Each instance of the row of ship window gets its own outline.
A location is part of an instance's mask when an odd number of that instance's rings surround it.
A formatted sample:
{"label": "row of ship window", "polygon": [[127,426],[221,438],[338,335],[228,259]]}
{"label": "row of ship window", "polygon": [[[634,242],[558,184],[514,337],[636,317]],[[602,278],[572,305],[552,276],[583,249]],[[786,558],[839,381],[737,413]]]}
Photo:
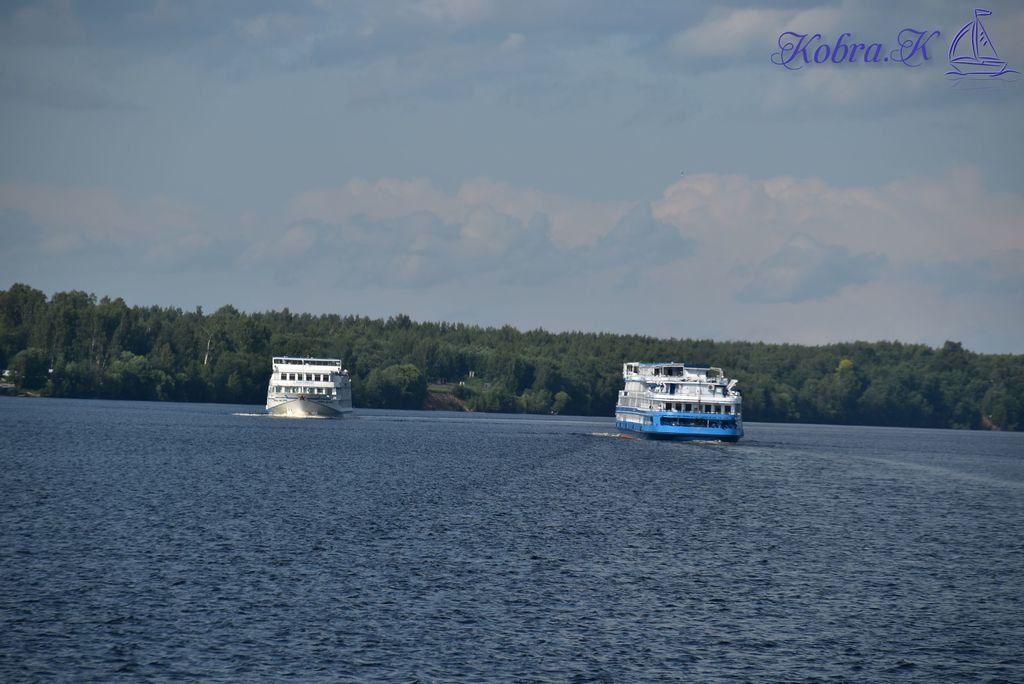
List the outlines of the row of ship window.
{"label": "row of ship window", "polygon": [[[662,402],[659,409],[657,404],[650,404],[647,400],[636,397],[629,397],[627,396],[620,399],[620,405],[636,408],[668,411],[708,413],[720,413],[731,414],[733,410],[732,404],[712,404],[710,403],[698,404],[678,402]],[[739,415],[739,409],[735,413]]]}
{"label": "row of ship window", "polygon": [[663,404],[663,411],[718,413],[732,414],[732,405],[708,404],[698,405],[687,403],[673,403],[669,402]]}
{"label": "row of ship window", "polygon": [[[689,383],[685,384],[674,383],[670,383],[665,385],[660,385],[652,384],[647,386],[646,390],[638,390],[641,395],[645,391],[657,394],[664,394],[680,396],[729,396],[730,392],[726,386],[717,384]],[[628,396],[631,390],[625,390],[624,394]]]}
{"label": "row of ship window", "polygon": [[720,428],[735,428],[735,425],[724,421],[716,420],[668,417],[662,417],[660,421],[661,425],[666,426],[693,427]]}
{"label": "row of ship window", "polygon": [[287,373],[283,372],[279,374],[280,376],[280,380],[285,381],[289,380],[294,381],[309,381],[326,382],[330,381],[330,374],[312,373]]}
{"label": "row of ship window", "polygon": [[305,387],[283,386],[273,386],[273,392],[276,393],[314,395],[329,395],[333,396],[333,388],[321,387]]}
{"label": "row of ship window", "polygon": [[[697,387],[690,385],[667,384],[667,394],[674,395],[694,395],[701,394],[713,396],[727,396],[726,387],[721,385],[710,384]],[[666,393],[665,388],[660,391]]]}

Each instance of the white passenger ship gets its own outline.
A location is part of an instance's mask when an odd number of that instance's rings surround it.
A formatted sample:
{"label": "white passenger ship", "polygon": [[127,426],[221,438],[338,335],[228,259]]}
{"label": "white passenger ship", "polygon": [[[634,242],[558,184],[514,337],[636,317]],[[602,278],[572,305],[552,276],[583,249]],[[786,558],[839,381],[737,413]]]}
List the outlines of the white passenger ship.
{"label": "white passenger ship", "polygon": [[635,432],[647,437],[681,439],[703,439],[735,441],[743,436],[741,394],[736,388],[737,381],[726,378],[720,368],[704,366],[688,366],[682,363],[645,363],[631,362],[623,365],[625,387],[619,393],[616,409],[616,427],[620,430]]}
{"label": "white passenger ship", "polygon": [[341,360],[328,358],[272,357],[272,373],[268,387],[266,410],[274,416],[308,417],[312,416],[329,417],[341,416],[352,411],[351,382],[348,371],[343,369]]}

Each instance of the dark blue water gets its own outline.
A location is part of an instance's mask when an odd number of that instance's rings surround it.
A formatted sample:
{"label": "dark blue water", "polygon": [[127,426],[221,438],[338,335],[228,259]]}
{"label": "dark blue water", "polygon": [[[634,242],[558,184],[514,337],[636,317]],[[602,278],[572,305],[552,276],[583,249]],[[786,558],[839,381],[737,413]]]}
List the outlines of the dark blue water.
{"label": "dark blue water", "polygon": [[293,420],[244,415],[245,407],[0,398],[0,681],[270,680],[333,681],[1024,681],[1024,434],[747,424],[747,438],[735,446],[612,439],[612,420],[364,411],[342,421]]}

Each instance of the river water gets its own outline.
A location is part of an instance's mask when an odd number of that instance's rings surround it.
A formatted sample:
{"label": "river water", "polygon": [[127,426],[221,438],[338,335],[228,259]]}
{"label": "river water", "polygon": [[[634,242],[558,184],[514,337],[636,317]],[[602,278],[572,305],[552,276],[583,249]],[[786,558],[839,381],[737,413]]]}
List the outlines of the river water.
{"label": "river water", "polygon": [[253,415],[254,407],[0,398],[0,681],[264,680],[381,682],[480,681],[650,682],[655,681],[1024,681],[1024,434],[848,427],[747,424],[747,437],[738,444],[668,443],[616,438],[611,419],[363,411],[343,420],[292,420]]}

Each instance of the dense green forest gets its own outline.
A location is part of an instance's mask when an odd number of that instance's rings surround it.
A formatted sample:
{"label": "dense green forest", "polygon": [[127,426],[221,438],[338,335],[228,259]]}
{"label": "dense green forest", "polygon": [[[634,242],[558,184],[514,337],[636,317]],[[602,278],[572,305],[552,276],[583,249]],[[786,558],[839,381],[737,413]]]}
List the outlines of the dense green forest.
{"label": "dense green forest", "polygon": [[978,355],[951,341],[939,348],[895,342],[857,342],[815,346],[654,338],[645,336],[479,327],[454,323],[415,322],[403,314],[385,320],[354,316],[316,315],[278,311],[245,314],[228,305],[211,314],[174,308],[128,306],[124,301],[77,291],[46,294],[27,285],[17,284],[0,293],[0,366],[17,391],[51,396],[263,404],[271,355],[342,357],[352,376],[356,407],[418,408],[428,404],[428,388],[455,397],[455,404],[474,410],[612,416],[624,360],[672,360],[719,366],[741,382],[746,420],[1021,430],[1024,405],[1024,355]]}

